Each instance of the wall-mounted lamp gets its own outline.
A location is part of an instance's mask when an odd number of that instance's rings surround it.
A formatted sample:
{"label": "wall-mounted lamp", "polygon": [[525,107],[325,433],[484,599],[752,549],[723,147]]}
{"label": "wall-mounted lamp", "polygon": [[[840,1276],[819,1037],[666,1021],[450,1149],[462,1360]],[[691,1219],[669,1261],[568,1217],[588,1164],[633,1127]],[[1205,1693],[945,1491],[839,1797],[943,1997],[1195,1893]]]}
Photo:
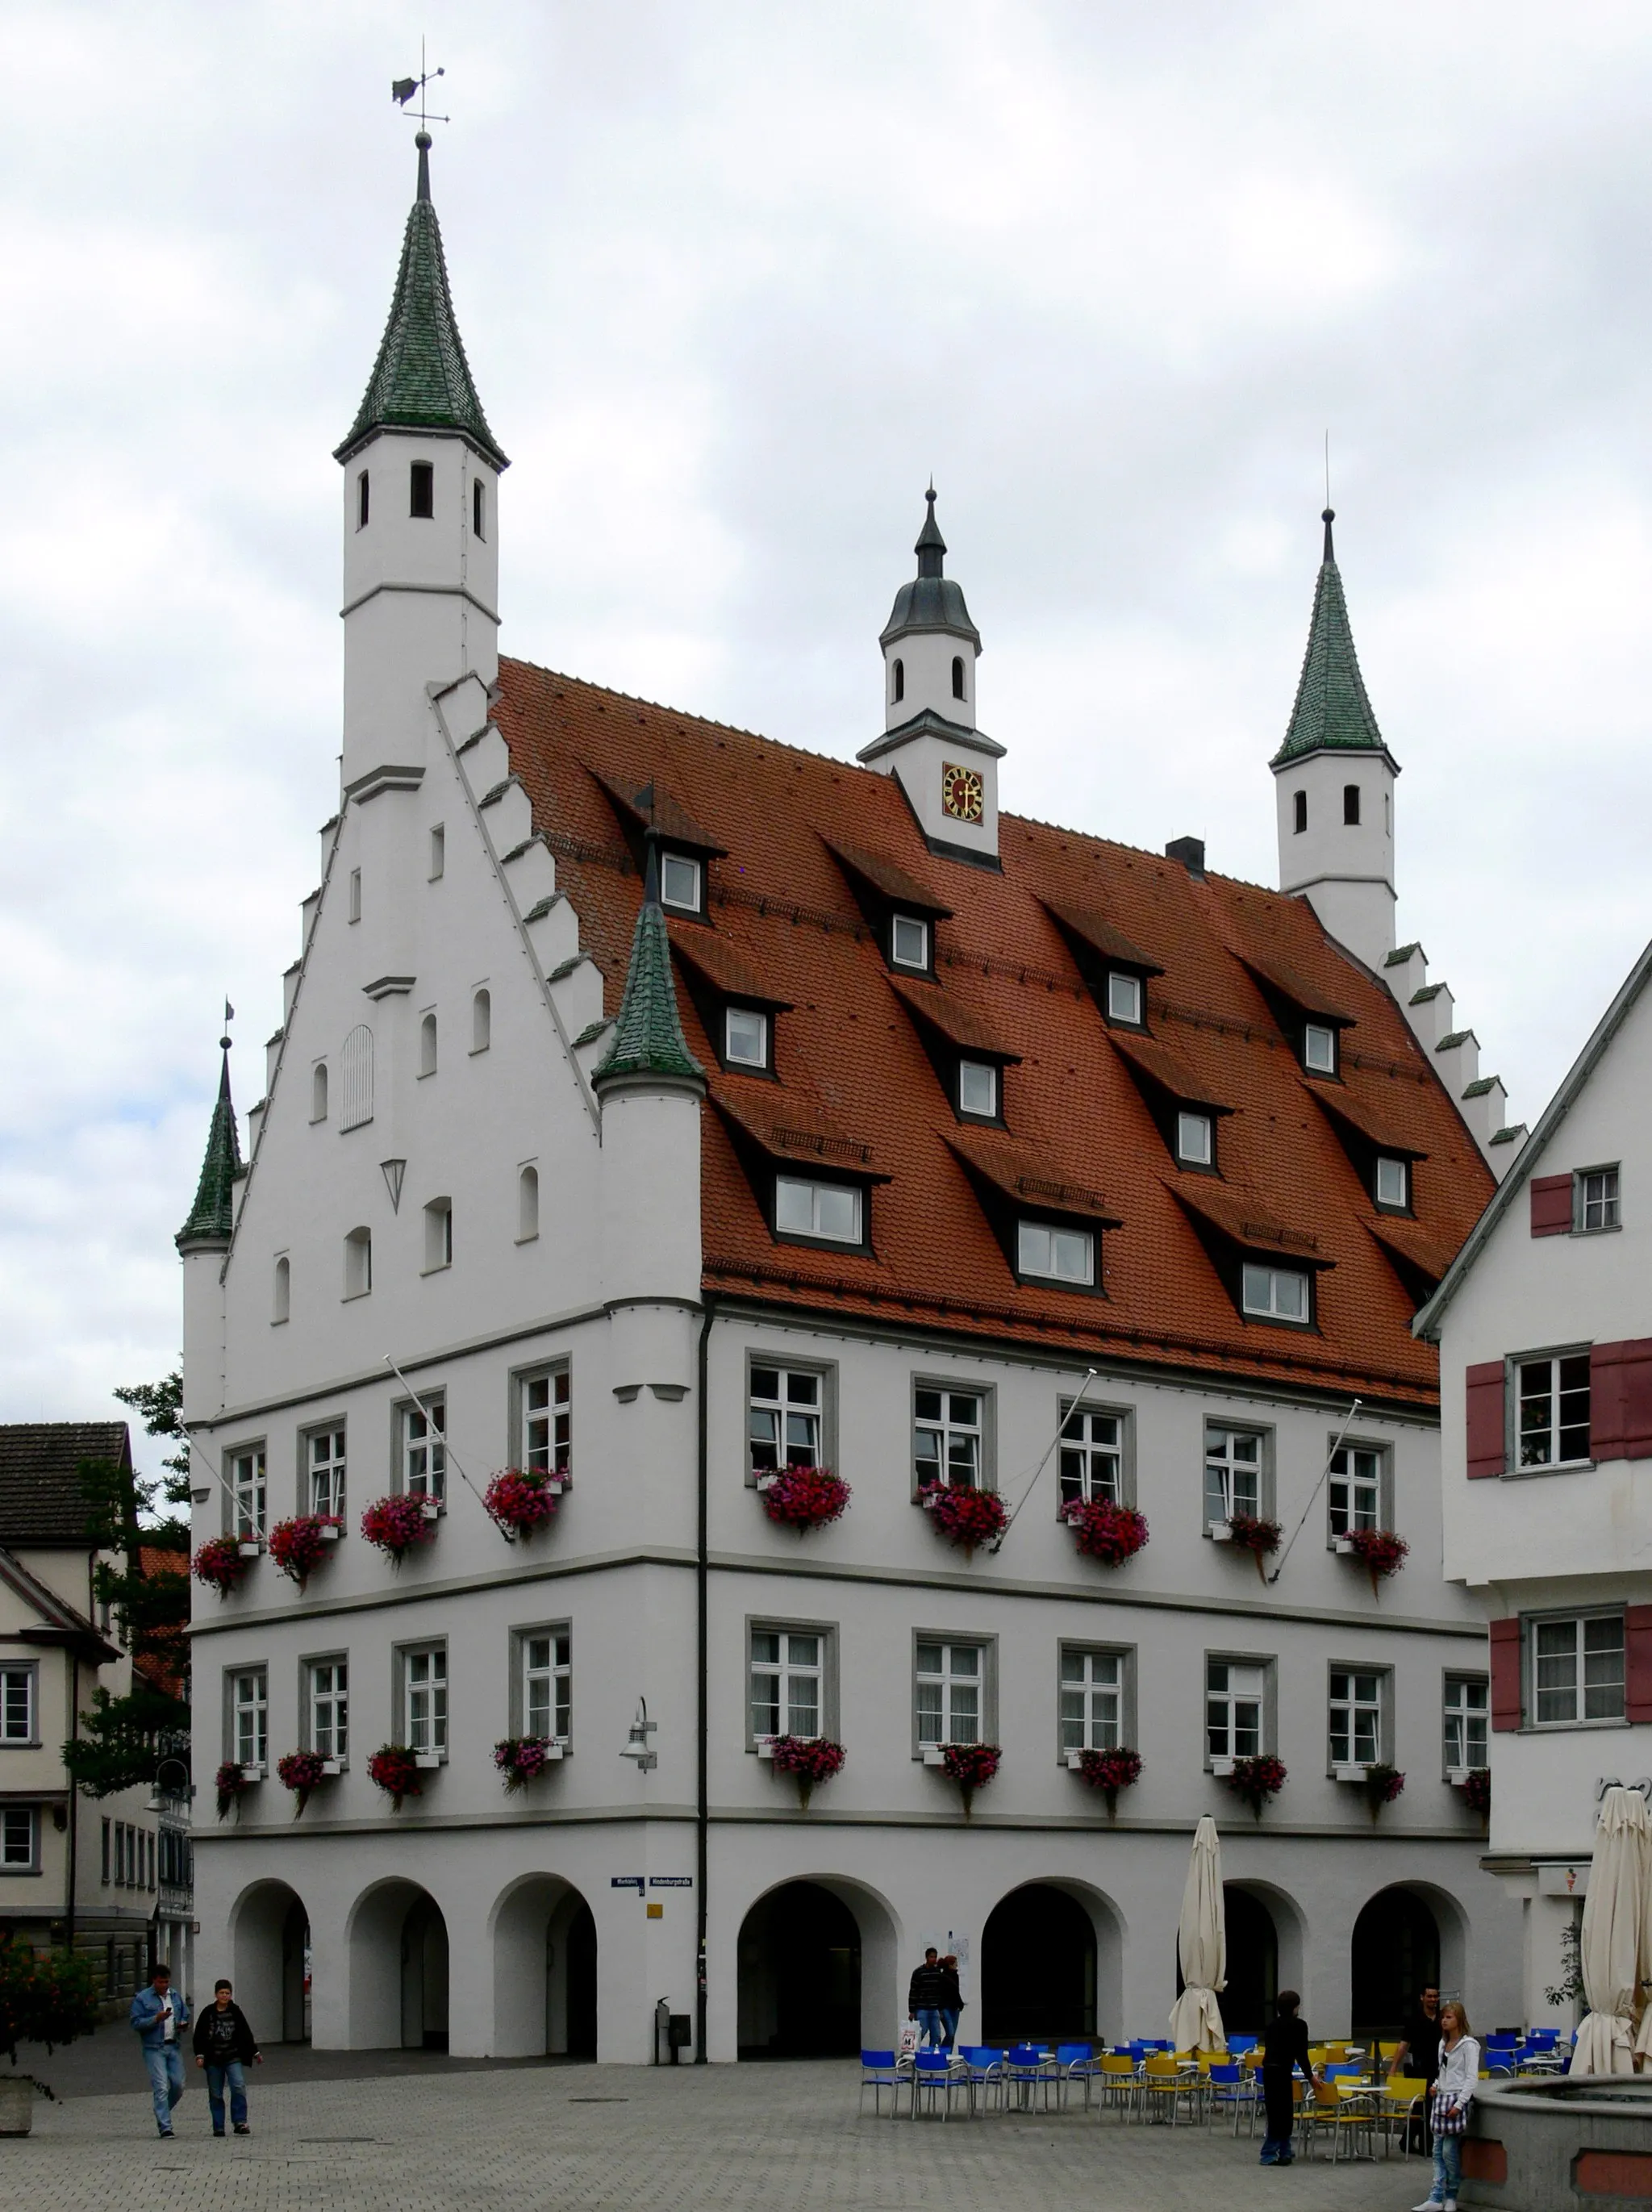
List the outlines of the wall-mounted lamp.
{"label": "wall-mounted lamp", "polygon": [[640,1771],[647,1772],[658,1766],[658,1754],[650,1747],[649,1738],[656,1731],[657,1724],[647,1718],[645,1698],[640,1698],[637,1714],[630,1726],[626,1744],[621,1748],[620,1756],[635,1762]]}

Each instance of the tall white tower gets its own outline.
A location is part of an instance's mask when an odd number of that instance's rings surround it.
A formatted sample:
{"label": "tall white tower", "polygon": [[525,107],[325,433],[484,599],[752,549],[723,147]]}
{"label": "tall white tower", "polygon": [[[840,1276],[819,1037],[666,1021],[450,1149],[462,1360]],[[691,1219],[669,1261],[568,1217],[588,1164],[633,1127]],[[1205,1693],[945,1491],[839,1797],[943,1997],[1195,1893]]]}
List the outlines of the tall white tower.
{"label": "tall white tower", "polygon": [[490,686],[497,678],[498,482],[508,461],[492,436],[473,383],[452,308],[438,222],[429,192],[429,136],[418,133],[418,178],[387,325],[357,417],[334,456],[343,466],[344,784],[404,757],[410,732],[422,729],[428,713],[425,686],[473,673]]}
{"label": "tall white tower", "polygon": [[1382,736],[1362,680],[1333,545],[1333,512],[1327,507],[1322,518],[1326,531],[1306,654],[1286,738],[1270,765],[1276,777],[1280,890],[1306,896],[1330,933],[1373,969],[1380,970],[1394,945],[1394,783],[1400,771]]}

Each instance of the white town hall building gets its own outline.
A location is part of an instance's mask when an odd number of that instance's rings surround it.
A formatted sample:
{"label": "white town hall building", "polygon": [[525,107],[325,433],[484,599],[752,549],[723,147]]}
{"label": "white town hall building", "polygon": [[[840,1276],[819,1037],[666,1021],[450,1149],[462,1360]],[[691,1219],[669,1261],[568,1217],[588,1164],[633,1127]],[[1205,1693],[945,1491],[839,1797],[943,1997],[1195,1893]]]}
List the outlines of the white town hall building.
{"label": "white town hall building", "polygon": [[[1461,1784],[1485,1761],[1486,1638],[1477,1601],[1442,1580],[1436,1359],[1410,1330],[1518,1145],[1417,946],[1394,950],[1394,765],[1360,681],[1327,526],[1307,659],[1277,776],[1281,890],[1212,873],[1193,838],[1154,854],[999,811],[1006,750],[976,723],[978,637],[930,508],[883,639],[884,725],[849,765],[498,656],[505,459],[477,401],[452,310],[423,143],[391,320],[343,465],[344,701],[342,776],[243,1167],[226,1073],[182,1255],[196,1542],[226,1587],[201,1586],[194,1621],[197,1781],[222,1763],[223,1818],[203,1785],[196,1859],[201,1974],[227,1972],[264,2037],[647,2061],[661,2002],[710,2059],[889,2044],[922,1944],[947,1940],[963,1961],[965,2037],[1163,2032],[1188,1839],[1202,1812],[1221,1820],[1229,1892],[1228,2024],[1254,2027],[1274,1985],[1296,1983],[1316,2033],[1388,2025],[1436,1972],[1489,2021],[1519,2004],[1519,1908],[1480,1863],[1484,1827]],[[827,1765],[847,1755],[804,1802],[787,1757]]]}

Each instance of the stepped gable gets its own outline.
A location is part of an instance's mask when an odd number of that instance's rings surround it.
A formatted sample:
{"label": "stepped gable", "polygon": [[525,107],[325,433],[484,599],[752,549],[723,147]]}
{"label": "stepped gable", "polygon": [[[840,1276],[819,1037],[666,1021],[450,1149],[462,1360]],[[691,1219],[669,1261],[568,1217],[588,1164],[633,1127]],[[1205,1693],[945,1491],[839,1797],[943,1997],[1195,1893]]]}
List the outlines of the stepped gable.
{"label": "stepped gable", "polygon": [[[671,919],[677,942],[710,935],[789,1005],[776,1018],[775,1082],[720,1073],[713,1042],[686,988],[678,988],[688,1048],[709,1073],[714,1109],[703,1120],[703,1221],[708,1286],[784,1303],[1022,1340],[1067,1351],[1352,1392],[1374,1401],[1430,1405],[1436,1394],[1433,1349],[1412,1337],[1417,1268],[1377,1240],[1394,1218],[1378,1213],[1333,1121],[1307,1092],[1327,1089],[1414,1152],[1415,1233],[1404,1240],[1418,1256],[1460,1246],[1494,1187],[1469,1132],[1388,992],[1330,941],[1307,902],[1097,838],[1005,815],[999,835],[1003,873],[976,869],[931,854],[895,780],[518,662],[502,661],[495,716],[617,1013],[643,885],[604,787],[645,788],[655,778],[727,853],[710,861],[708,925]],[[926,895],[937,921],[935,981],[902,976],[900,997],[955,995],[961,1013],[1019,1058],[1004,1078],[1010,1135],[1063,1183],[1099,1194],[1122,1226],[1104,1231],[1105,1297],[1017,1283],[971,1181],[950,1104],[918,1030],[891,990],[890,972],[841,861],[827,842],[885,863]],[[1219,1121],[1220,1180],[1176,1170],[1125,1054],[1137,1033],[1108,1030],[1058,913],[1103,920],[1160,972],[1147,980],[1148,1034],[1211,1100],[1231,1109]],[[732,1128],[831,1129],[874,1164],[872,1255],[777,1243],[768,1230]],[[1310,1333],[1242,1321],[1177,1192],[1243,1194],[1249,1211],[1314,1235],[1319,1326]],[[1340,1020],[1341,1086],[1306,1077],[1275,1015],[1281,984]]]}

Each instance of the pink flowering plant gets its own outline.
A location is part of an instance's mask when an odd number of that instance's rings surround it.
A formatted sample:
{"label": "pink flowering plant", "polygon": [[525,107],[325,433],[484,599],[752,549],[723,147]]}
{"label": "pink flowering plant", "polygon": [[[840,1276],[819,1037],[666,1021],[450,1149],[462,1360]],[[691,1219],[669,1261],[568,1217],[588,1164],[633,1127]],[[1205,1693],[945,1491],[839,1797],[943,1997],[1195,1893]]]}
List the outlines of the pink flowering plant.
{"label": "pink flowering plant", "polygon": [[373,1754],[367,1763],[368,1778],[392,1799],[392,1810],[399,1812],[405,1798],[422,1795],[422,1783],[414,1753],[405,1746],[386,1744]]}
{"label": "pink flowering plant", "polygon": [[771,1754],[774,1771],[791,1775],[797,1781],[801,1810],[807,1811],[815,1785],[833,1779],[845,1764],[847,1754],[844,1746],[827,1738],[784,1735],[773,1739]]}
{"label": "pink flowering plant", "polygon": [[931,1515],[937,1529],[970,1555],[980,1544],[993,1542],[1002,1535],[1008,1521],[1002,1498],[995,1492],[936,1482],[925,1485],[920,1494],[921,1504]]}
{"label": "pink flowering plant", "polygon": [[377,1500],[367,1508],[361,1517],[361,1534],[366,1540],[386,1553],[397,1565],[410,1549],[432,1540],[435,1524],[425,1517],[422,1498],[398,1492]]}
{"label": "pink flowering plant", "polygon": [[1229,1516],[1230,1540],[1236,1548],[1249,1552],[1254,1558],[1259,1575],[1266,1581],[1265,1559],[1278,1549],[1282,1540],[1282,1525],[1276,1521],[1245,1513],[1235,1512]]}
{"label": "pink flowering plant", "polygon": [[1150,1540],[1146,1517],[1138,1510],[1104,1498],[1071,1500],[1061,1507],[1060,1517],[1073,1529],[1078,1552],[1109,1566],[1121,1565],[1142,1549]]}
{"label": "pink flowering plant", "polygon": [[1459,1786],[1465,1803],[1483,1819],[1489,1815],[1491,1799],[1491,1776],[1487,1767],[1478,1767],[1469,1771],[1462,1783]]}
{"label": "pink flowering plant", "polygon": [[550,1489],[549,1474],[539,1471],[526,1471],[513,1467],[494,1474],[489,1481],[483,1499],[485,1510],[509,1539],[525,1535],[556,1516],[560,1496]]}
{"label": "pink flowering plant", "polygon": [[276,1523],[270,1532],[269,1550],[278,1568],[302,1589],[309,1575],[328,1557],[332,1544],[323,1533],[325,1528],[340,1529],[343,1524],[340,1516],[312,1515],[285,1519]]}
{"label": "pink flowering plant", "polygon": [[845,1510],[851,1497],[850,1486],[829,1468],[804,1465],[759,1474],[756,1486],[764,1510],[772,1522],[794,1528],[799,1534],[837,1520]]}
{"label": "pink flowering plant", "polygon": [[1351,1555],[1359,1559],[1370,1572],[1374,1594],[1382,1580],[1399,1571],[1409,1553],[1409,1544],[1392,1530],[1363,1528],[1348,1532],[1347,1540]]}
{"label": "pink flowering plant", "polygon": [[1268,1801],[1281,1790],[1287,1778],[1287,1770],[1278,1758],[1269,1753],[1236,1759],[1232,1773],[1224,1778],[1227,1787],[1249,1806],[1259,1820]]}
{"label": "pink flowering plant", "polygon": [[301,1751],[284,1755],[277,1763],[276,1771],[279,1781],[295,1796],[294,1819],[301,1817],[313,1791],[328,1778],[325,1772],[323,1758],[319,1753]]}
{"label": "pink flowering plant", "polygon": [[196,1550],[191,1571],[204,1584],[216,1588],[221,1598],[228,1595],[237,1584],[251,1563],[241,1556],[237,1540],[231,1536],[224,1535],[208,1540]]}
{"label": "pink flowering plant", "polygon": [[966,1820],[970,1816],[975,1792],[992,1783],[998,1771],[1003,1757],[1000,1746],[977,1741],[970,1744],[950,1744],[944,1747],[942,1763],[944,1769],[959,1787]]}
{"label": "pink flowering plant", "polygon": [[553,1740],[535,1736],[502,1739],[495,1744],[492,1757],[507,1792],[515,1793],[544,1773],[552,1763]]}
{"label": "pink flowering plant", "polygon": [[1109,1819],[1115,1816],[1118,1793],[1134,1784],[1140,1776],[1144,1763],[1140,1753],[1131,1748],[1121,1747],[1105,1750],[1088,1749],[1080,1753],[1078,1772],[1084,1784],[1104,1793]]}
{"label": "pink flowering plant", "polygon": [[240,1762],[226,1761],[216,1770],[214,1784],[217,1817],[222,1821],[237,1808],[240,1797],[252,1786],[253,1778],[248,1776]]}
{"label": "pink flowering plant", "polygon": [[1386,1762],[1377,1762],[1365,1768],[1364,1786],[1371,1816],[1375,1820],[1383,1806],[1395,1802],[1405,1790],[1406,1774]]}

